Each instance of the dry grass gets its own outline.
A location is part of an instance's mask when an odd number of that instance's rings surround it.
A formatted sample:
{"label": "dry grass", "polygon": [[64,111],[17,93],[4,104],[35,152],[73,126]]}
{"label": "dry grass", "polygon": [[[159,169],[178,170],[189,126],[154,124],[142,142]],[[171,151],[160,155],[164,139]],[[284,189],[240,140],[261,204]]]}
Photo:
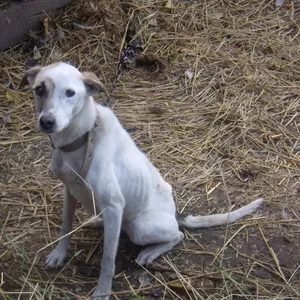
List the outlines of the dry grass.
{"label": "dry grass", "polygon": [[[300,209],[297,195],[299,184],[299,121],[298,108],[300,97],[300,44],[299,39],[300,9],[299,2],[289,2],[282,8],[276,9],[273,1],[221,1],[174,1],[174,9],[164,8],[165,1],[129,1],[121,8],[118,1],[77,1],[54,20],[55,28],[51,22],[45,23],[45,30],[38,38],[44,40],[44,47],[39,50],[41,65],[63,60],[96,73],[106,85],[111,95],[109,102],[125,127],[173,186],[179,212],[205,213],[227,211],[233,204],[240,206],[259,196],[266,198],[266,204],[257,214],[230,227],[205,230],[185,231],[186,241],[145,270],[133,263],[137,250],[123,237],[120,247],[113,299],[255,299],[299,299],[300,281],[300,231],[299,227]],[[50,271],[43,268],[43,261],[57,237],[60,221],[62,184],[53,178],[48,170],[50,159],[50,145],[46,137],[36,132],[34,103],[28,88],[18,89],[26,61],[34,56],[32,43],[0,53],[1,85],[6,92],[1,94],[0,115],[2,119],[0,147],[0,299],[84,299],[96,283],[101,250],[102,233],[78,227],[87,219],[81,208],[76,215],[76,230],[70,251],[69,262],[63,270]],[[127,32],[144,47],[144,52],[159,55],[166,67],[165,73],[153,74],[141,69],[124,70],[117,80],[118,61],[126,43]],[[150,280],[149,285],[143,286],[137,281],[142,275]],[[107,98],[99,96],[99,102],[106,102]]]}

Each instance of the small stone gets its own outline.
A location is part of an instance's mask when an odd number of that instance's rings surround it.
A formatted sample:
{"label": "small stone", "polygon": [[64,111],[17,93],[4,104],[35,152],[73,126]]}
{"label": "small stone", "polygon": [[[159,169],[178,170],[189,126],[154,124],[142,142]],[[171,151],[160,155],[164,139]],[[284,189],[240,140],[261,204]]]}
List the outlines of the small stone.
{"label": "small stone", "polygon": [[272,278],[272,274],[270,272],[265,269],[261,267],[256,271],[256,276],[259,278],[265,279],[269,279]]}

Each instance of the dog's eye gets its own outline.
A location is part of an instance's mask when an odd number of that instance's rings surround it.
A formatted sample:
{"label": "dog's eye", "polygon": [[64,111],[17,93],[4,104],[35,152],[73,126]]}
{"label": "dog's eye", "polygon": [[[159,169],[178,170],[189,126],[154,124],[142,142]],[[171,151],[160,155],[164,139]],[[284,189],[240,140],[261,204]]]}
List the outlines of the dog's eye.
{"label": "dog's eye", "polygon": [[39,86],[34,89],[36,95],[40,97],[44,96],[45,92],[44,88],[41,86]]}
{"label": "dog's eye", "polygon": [[66,89],[65,95],[67,95],[65,96],[69,98],[74,96],[75,94],[75,92],[73,90],[69,89],[67,91]]}

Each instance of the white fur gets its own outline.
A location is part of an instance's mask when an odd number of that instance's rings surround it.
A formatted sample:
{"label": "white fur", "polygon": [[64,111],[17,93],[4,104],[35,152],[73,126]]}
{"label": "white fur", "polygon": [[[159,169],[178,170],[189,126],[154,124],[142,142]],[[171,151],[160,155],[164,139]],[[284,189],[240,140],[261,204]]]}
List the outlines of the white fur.
{"label": "white fur", "polygon": [[[126,231],[132,242],[141,245],[153,244],[140,253],[137,259],[138,264],[150,264],[155,258],[172,248],[184,238],[183,233],[179,231],[179,225],[175,216],[176,210],[171,187],[163,178],[144,153],[139,150],[132,139],[119,122],[111,110],[95,103],[90,95],[86,91],[77,69],[62,63],[37,74],[36,82],[49,78],[53,80],[57,89],[54,93],[52,109],[60,124],[57,131],[51,135],[55,146],[61,146],[71,142],[92,128],[97,114],[100,118],[99,134],[91,166],[86,178],[93,190],[95,202],[95,212],[90,189],[86,186],[78,185],[70,176],[69,166],[76,169],[76,162],[82,159],[80,151],[72,154],[72,160],[69,153],[62,153],[62,177],[65,185],[64,200],[64,213],[61,236],[71,231],[73,218],[77,200],[81,203],[90,214],[97,214],[103,211],[102,218],[94,222],[94,226],[104,224],[104,249],[101,266],[101,272],[97,287],[93,295],[99,299],[108,299],[114,274],[115,264],[115,259],[121,227]],[[253,212],[260,204],[261,199],[228,214],[203,217],[188,217],[180,220],[180,224],[191,228],[215,226],[233,222],[244,216]],[[56,249],[47,257],[46,264],[51,267],[61,266],[67,254],[67,249],[70,243],[70,236],[61,239]],[[63,95],[65,90],[71,87],[79,94],[72,99],[65,99]]]}
{"label": "white fur", "polygon": [[[52,67],[44,68],[41,72],[37,74],[33,88],[45,79],[48,78],[54,82],[55,86],[50,104],[44,107],[44,109],[39,113],[38,122],[42,116],[53,114],[56,121],[56,126],[55,131],[60,132],[69,126],[71,121],[75,122],[74,118],[87,104],[81,100],[86,98],[86,89],[81,77],[81,73],[76,68],[64,63],[60,63],[58,67]],[[67,89],[75,90],[75,95],[69,98],[64,95]],[[69,139],[73,139],[73,135],[72,137],[66,137],[68,140],[61,139],[69,143]]]}
{"label": "white fur", "polygon": [[190,228],[207,228],[220,225],[233,223],[255,211],[261,204],[263,201],[262,197],[234,211],[222,214],[217,214],[205,216],[188,216],[179,221],[179,224],[185,227]]}

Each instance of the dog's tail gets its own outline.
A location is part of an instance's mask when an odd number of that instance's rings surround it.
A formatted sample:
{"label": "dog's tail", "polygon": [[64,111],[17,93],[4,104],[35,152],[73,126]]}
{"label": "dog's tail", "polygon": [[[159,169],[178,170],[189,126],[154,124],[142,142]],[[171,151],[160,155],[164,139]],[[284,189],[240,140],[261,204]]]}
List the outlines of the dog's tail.
{"label": "dog's tail", "polygon": [[205,216],[194,216],[190,215],[185,217],[177,215],[177,220],[179,224],[184,227],[191,228],[207,228],[227,224],[233,223],[246,216],[252,213],[260,206],[264,199],[260,198],[238,209],[227,213],[221,214],[216,214]]}

